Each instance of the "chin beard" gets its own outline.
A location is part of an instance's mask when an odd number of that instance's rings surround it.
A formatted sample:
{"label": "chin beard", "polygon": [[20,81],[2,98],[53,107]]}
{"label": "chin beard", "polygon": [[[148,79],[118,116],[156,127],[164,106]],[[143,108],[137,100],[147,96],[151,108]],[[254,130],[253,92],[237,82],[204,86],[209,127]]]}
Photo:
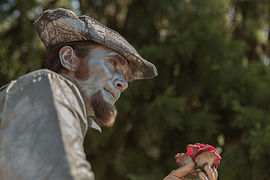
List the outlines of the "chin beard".
{"label": "chin beard", "polygon": [[103,92],[99,91],[98,92],[92,95],[90,102],[95,113],[95,116],[99,124],[103,126],[110,127],[114,124],[117,114],[117,110],[114,105],[111,104],[105,101],[102,95],[102,93]]}

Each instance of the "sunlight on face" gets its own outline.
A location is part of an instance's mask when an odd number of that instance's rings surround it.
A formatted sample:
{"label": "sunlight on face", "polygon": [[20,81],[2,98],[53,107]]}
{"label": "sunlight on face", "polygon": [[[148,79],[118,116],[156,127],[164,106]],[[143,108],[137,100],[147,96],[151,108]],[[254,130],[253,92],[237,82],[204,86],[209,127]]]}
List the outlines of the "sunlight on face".
{"label": "sunlight on face", "polygon": [[83,93],[87,114],[87,116],[95,116],[101,125],[107,126],[111,126],[114,122],[117,112],[114,103],[119,99],[121,92],[125,90],[128,86],[124,75],[128,69],[126,60],[122,56],[117,53],[102,46],[98,45],[92,49],[88,58],[88,65],[87,78],[84,80],[78,80],[78,81]]}

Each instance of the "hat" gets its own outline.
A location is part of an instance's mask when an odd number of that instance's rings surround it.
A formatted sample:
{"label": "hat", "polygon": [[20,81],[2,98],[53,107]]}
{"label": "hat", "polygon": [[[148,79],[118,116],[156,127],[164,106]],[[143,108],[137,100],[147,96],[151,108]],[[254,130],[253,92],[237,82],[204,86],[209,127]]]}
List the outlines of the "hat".
{"label": "hat", "polygon": [[133,46],[129,44],[127,40],[115,31],[109,28],[97,21],[86,15],[78,16],[70,10],[62,8],[58,8],[52,9],[45,10],[42,14],[38,16],[34,23],[35,28],[39,35],[46,48],[50,48],[56,46],[60,44],[77,41],[93,41],[98,43],[117,52],[123,56],[127,61],[131,70],[131,74],[127,77],[127,81],[152,78],[158,75],[157,69],[154,65],[143,58],[139,55]]}

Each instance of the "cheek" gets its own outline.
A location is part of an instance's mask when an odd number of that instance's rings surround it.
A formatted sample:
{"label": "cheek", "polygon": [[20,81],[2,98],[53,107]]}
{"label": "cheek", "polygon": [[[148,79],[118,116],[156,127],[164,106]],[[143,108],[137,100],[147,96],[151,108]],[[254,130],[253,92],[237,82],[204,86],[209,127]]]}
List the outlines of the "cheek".
{"label": "cheek", "polygon": [[97,90],[101,88],[100,84],[98,83],[97,82],[95,78],[96,77],[90,76],[87,80],[81,81],[80,82],[80,86],[82,90],[88,99],[89,98],[90,98],[92,94],[96,92]]}
{"label": "cheek", "polygon": [[78,67],[76,72],[75,73],[75,77],[80,80],[87,80],[87,79],[89,76],[89,70],[88,61],[85,59],[81,59]]}
{"label": "cheek", "polygon": [[109,70],[107,66],[100,63],[101,64],[97,64],[89,65],[89,78],[91,78],[95,80],[95,83],[101,84],[99,83],[105,83],[111,80],[113,76],[113,73]]}
{"label": "cheek", "polygon": [[90,99],[94,93],[96,93],[98,91],[103,89],[107,81],[102,81],[97,79],[96,74],[92,76],[89,76],[87,80],[81,80],[79,81],[79,85],[86,99],[90,100]]}
{"label": "cheek", "polygon": [[113,73],[107,68],[105,64],[100,63],[100,61],[91,61],[91,63],[84,63],[85,67],[81,66],[81,70],[79,71],[78,72],[78,76],[80,77],[79,81],[80,86],[86,98],[91,98],[92,94],[96,93],[98,90],[102,90],[113,78]]}

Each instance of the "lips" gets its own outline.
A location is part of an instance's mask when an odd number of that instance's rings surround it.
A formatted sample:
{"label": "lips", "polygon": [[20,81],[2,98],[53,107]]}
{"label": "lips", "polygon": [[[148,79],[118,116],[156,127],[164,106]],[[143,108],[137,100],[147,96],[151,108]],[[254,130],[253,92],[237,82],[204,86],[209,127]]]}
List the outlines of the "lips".
{"label": "lips", "polygon": [[107,92],[111,94],[114,100],[116,101],[117,97],[116,97],[115,93],[114,93],[110,90],[106,88],[104,88]]}

